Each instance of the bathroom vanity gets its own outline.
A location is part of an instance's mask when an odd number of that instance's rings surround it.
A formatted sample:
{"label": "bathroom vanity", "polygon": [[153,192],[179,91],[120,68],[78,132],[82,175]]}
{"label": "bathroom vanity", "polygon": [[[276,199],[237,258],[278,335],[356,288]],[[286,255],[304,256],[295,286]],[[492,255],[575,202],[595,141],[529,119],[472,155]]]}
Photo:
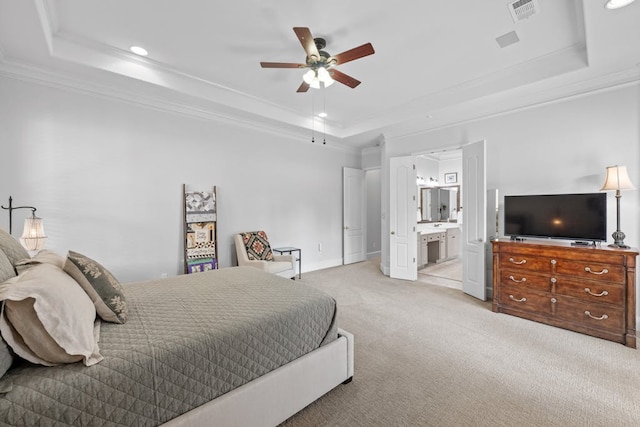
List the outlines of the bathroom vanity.
{"label": "bathroom vanity", "polygon": [[419,223],[417,226],[418,239],[417,250],[417,264],[419,270],[430,263],[437,263],[458,257],[460,249],[460,226],[455,223],[450,223],[438,222],[436,223]]}

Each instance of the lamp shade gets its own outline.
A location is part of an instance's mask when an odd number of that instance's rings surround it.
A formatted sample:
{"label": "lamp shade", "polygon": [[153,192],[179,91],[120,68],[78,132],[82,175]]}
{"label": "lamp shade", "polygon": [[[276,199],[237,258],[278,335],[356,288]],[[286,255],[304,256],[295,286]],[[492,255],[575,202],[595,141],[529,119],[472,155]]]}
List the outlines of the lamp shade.
{"label": "lamp shade", "polygon": [[39,251],[44,245],[46,237],[42,223],[42,219],[34,216],[27,218],[26,217],[23,232],[21,238],[21,242],[26,249],[32,251]]}
{"label": "lamp shade", "polygon": [[620,166],[616,165],[607,167],[607,174],[601,191],[608,190],[622,190],[635,189],[628,175],[627,171],[626,166]]}

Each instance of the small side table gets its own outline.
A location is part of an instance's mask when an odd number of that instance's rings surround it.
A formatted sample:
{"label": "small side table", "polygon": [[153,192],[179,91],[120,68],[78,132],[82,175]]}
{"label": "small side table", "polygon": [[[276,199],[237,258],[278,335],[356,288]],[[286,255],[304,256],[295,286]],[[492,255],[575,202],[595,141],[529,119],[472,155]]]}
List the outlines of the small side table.
{"label": "small side table", "polygon": [[298,261],[298,265],[299,279],[301,279],[301,250],[300,248],[290,247],[281,247],[277,248],[272,248],[273,251],[278,253],[281,254],[285,253],[290,254],[297,251],[298,255],[297,254],[296,260]]}

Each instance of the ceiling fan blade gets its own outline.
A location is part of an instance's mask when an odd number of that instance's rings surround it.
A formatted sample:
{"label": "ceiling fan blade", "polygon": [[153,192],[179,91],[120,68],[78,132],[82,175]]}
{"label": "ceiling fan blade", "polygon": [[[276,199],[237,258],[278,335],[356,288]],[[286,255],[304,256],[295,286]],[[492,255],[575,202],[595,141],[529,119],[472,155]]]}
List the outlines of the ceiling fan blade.
{"label": "ceiling fan blade", "polygon": [[299,87],[296,92],[300,93],[305,92],[307,92],[310,87],[311,86],[307,83],[303,81],[301,85]]}
{"label": "ceiling fan blade", "polygon": [[261,67],[264,68],[303,68],[308,66],[306,64],[296,63],[291,63],[269,62],[260,62]]}
{"label": "ceiling fan blade", "polygon": [[374,49],[371,43],[367,43],[360,46],[341,53],[333,56],[333,58],[337,61],[336,64],[341,64],[361,58],[375,53]]}
{"label": "ceiling fan blade", "polygon": [[317,61],[320,57],[320,55],[317,48],[313,37],[309,28],[305,27],[294,27],[293,29],[301,43],[308,57],[313,58]]}
{"label": "ceiling fan blade", "polygon": [[343,73],[336,69],[330,69],[329,72],[332,78],[337,81],[351,88],[357,87],[361,82],[358,80],[348,75]]}

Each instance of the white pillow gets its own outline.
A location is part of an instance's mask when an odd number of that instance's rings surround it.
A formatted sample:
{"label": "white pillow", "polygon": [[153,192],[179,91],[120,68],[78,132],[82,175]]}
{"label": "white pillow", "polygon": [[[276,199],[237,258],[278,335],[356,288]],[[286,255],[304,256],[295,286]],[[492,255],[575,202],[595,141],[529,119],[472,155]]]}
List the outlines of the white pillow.
{"label": "white pillow", "polygon": [[95,327],[96,312],[93,302],[75,280],[58,267],[50,264],[37,264],[16,277],[12,278],[0,285],[0,300],[5,300],[4,312],[0,319],[0,332],[16,354],[31,362],[50,366],[63,363],[71,363],[82,360],[85,365],[90,366],[102,360],[98,345],[98,331]]}
{"label": "white pillow", "polygon": [[40,264],[50,264],[63,268],[65,261],[64,257],[52,251],[44,249],[38,252],[34,257],[20,260],[14,264],[16,270],[18,274],[35,265]]}

